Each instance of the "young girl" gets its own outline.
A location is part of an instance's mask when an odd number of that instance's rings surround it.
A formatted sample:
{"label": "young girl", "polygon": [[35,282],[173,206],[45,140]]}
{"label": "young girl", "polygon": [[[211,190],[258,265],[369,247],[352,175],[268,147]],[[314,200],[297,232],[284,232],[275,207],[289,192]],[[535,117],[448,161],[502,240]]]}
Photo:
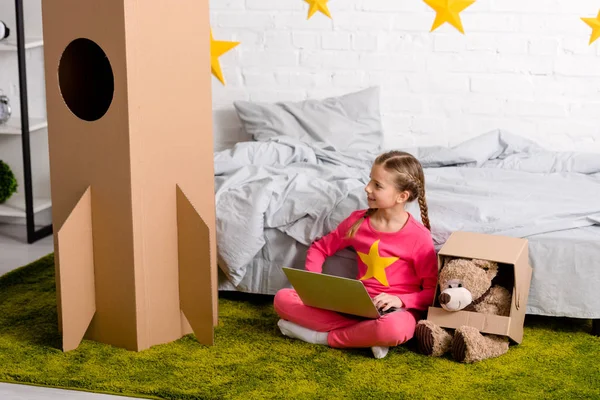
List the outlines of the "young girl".
{"label": "young girl", "polygon": [[[425,196],[424,175],[419,161],[407,152],[391,151],[377,157],[371,171],[371,179],[365,189],[369,206],[368,210],[355,211],[334,230],[311,245],[307,253],[305,267],[307,271],[321,272],[325,258],[350,245],[357,252],[358,272],[357,279],[361,280],[375,304],[381,311],[396,310],[374,320],[344,315],[327,310],[305,306],[294,289],[281,289],[275,296],[274,307],[280,318],[278,325],[284,335],[315,344],[323,344],[338,348],[361,347],[371,347],[375,358],[382,358],[386,356],[390,346],[400,345],[411,338],[422,312],[433,302],[437,279],[437,259],[431,235]],[[406,203],[418,199],[423,224],[414,219],[405,209]]]}

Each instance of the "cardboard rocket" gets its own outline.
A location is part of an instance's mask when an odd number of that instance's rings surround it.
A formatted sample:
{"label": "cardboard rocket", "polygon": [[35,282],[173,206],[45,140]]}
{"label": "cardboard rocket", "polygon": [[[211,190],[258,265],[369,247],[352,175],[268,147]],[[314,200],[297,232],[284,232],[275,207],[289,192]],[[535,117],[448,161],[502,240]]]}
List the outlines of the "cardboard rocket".
{"label": "cardboard rocket", "polygon": [[217,291],[209,15],[208,0],[43,0],[43,15],[48,123],[59,324],[65,351],[73,349],[85,338],[137,351],[175,340],[193,331],[200,343],[213,344],[213,329],[217,322]]}

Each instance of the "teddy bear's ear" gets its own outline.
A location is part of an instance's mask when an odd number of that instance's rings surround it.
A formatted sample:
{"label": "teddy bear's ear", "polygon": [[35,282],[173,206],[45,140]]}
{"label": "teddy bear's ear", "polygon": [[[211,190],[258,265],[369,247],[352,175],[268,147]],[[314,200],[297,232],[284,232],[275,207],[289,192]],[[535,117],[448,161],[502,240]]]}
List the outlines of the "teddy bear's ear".
{"label": "teddy bear's ear", "polygon": [[494,263],[490,261],[486,260],[478,259],[473,259],[472,262],[478,267],[483,269],[487,271],[488,270],[492,267]]}
{"label": "teddy bear's ear", "polygon": [[498,269],[498,264],[495,262],[490,261],[486,260],[477,259],[473,259],[472,262],[477,266],[482,269],[486,271],[490,278],[491,279],[492,279],[496,276]]}

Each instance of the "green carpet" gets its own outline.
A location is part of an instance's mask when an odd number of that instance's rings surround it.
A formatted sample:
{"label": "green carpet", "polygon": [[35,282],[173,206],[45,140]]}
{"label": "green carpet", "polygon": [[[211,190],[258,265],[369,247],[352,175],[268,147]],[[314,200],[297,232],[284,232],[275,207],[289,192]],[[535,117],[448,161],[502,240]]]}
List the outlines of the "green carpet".
{"label": "green carpet", "polygon": [[77,350],[65,353],[59,350],[60,337],[57,328],[53,258],[48,256],[36,262],[0,277],[0,381],[23,383],[143,397],[173,399],[262,399],[281,398],[432,399],[545,398],[568,399],[600,399],[600,338],[589,335],[590,321],[527,316],[524,342],[499,358],[472,365],[458,364],[450,358],[431,358],[416,354],[413,342],[392,350],[386,359],[375,360],[368,349],[342,350],[307,344],[283,337],[276,328],[277,317],[272,308],[272,297],[223,293],[220,302],[220,324],[216,330],[216,346],[202,347],[191,334],[171,344],[156,346],[139,354],[85,340]]}

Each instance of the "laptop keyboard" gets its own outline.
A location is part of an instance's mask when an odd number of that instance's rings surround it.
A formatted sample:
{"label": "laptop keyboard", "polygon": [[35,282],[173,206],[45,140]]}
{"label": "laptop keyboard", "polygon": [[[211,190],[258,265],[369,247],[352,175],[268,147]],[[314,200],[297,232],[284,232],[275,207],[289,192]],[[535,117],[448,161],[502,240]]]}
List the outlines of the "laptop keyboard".
{"label": "laptop keyboard", "polygon": [[390,313],[393,312],[397,311],[397,308],[393,307],[385,311],[379,310],[379,314],[381,315],[385,315]]}

